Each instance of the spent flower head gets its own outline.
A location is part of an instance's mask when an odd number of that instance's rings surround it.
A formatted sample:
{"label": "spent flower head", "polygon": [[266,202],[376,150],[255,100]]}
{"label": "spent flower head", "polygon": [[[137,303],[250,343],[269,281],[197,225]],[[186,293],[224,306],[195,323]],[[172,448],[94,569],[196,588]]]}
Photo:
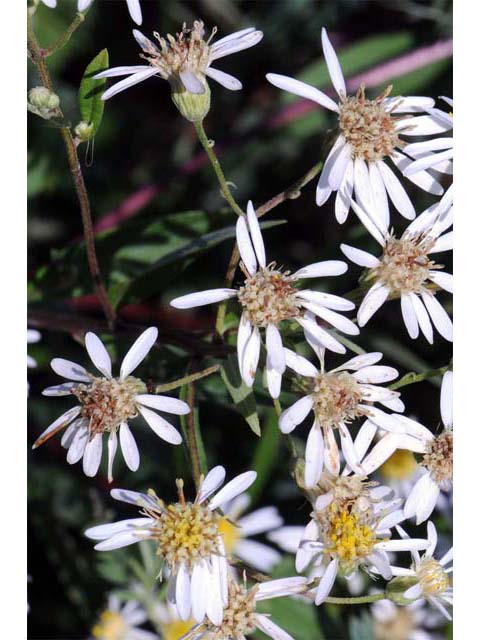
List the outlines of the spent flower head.
{"label": "spent flower head", "polygon": [[132,346],[122,361],[119,377],[113,377],[111,359],[101,340],[92,331],[85,334],[85,344],[89,357],[101,375],[93,375],[80,365],[61,358],[54,358],[50,364],[55,373],[70,381],[43,390],[43,396],[73,396],[78,400],[78,405],[66,411],[45,430],[33,444],[34,449],[68,426],[61,440],[62,446],[68,449],[67,462],[72,465],[83,458],[83,471],[89,477],[95,476],[101,462],[104,434],[108,434],[108,480],[113,481],[113,465],[118,443],[118,434],[123,455],[127,466],[133,471],[138,470],[140,458],[137,445],[128,423],[140,414],[156,434],[165,441],[177,445],[181,443],[182,438],[178,430],[152,409],[162,412],[182,415],[190,412],[188,404],[175,398],[148,393],[147,385],[140,379],[131,375],[156,342],[158,330],[152,327],[142,333]]}
{"label": "spent flower head", "polygon": [[269,392],[273,398],[279,397],[283,373],[286,368],[285,352],[282,345],[281,326],[284,321],[296,321],[318,346],[339,353],[345,353],[346,349],[328,330],[317,324],[315,315],[325,324],[350,335],[356,335],[360,332],[354,323],[337,312],[354,309],[354,304],[344,298],[321,292],[298,289],[298,282],[303,279],[342,275],[347,270],[344,261],[330,260],[308,265],[293,273],[279,268],[275,262],[267,263],[265,248],[259,223],[253,205],[249,201],[246,216],[240,216],[237,221],[236,236],[241,259],[240,267],[246,280],[237,289],[225,288],[202,291],[182,296],[171,301],[173,307],[183,309],[201,306],[237,297],[242,310],[237,337],[237,354],[240,373],[245,384],[252,387],[259,362],[261,346],[261,331],[265,332],[266,354],[266,373]]}
{"label": "spent flower head", "polygon": [[338,115],[338,135],[324,164],[317,188],[316,201],[319,207],[328,200],[332,192],[336,192],[335,213],[338,222],[343,223],[346,219],[351,206],[353,194],[362,206],[371,207],[379,218],[389,223],[389,199],[404,217],[412,220],[415,216],[415,210],[405,189],[385,160],[390,160],[404,176],[423,189],[435,195],[442,195],[443,187],[426,169],[409,176],[406,171],[413,160],[401,150],[405,144],[404,137],[436,135],[452,128],[426,111],[434,106],[433,99],[421,96],[391,97],[392,86],[387,87],[377,98],[370,99],[365,96],[365,86],[361,86],[354,95],[348,95],[345,81],[338,58],[324,28],[322,32],[322,46],[329,73],[338,98],[338,103],[319,90],[303,82],[281,75],[269,73],[267,78],[273,85],[307,99],[311,100]]}

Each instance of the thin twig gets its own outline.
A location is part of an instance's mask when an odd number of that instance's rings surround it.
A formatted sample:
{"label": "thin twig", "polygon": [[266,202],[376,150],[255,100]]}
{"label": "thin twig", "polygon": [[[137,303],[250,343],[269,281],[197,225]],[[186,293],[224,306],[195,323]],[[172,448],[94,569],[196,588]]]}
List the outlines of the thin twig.
{"label": "thin twig", "polygon": [[165,392],[170,391],[208,376],[219,371],[221,366],[220,364],[216,364],[203,370],[196,373],[191,374],[184,377],[176,380],[170,383],[159,385],[155,388],[155,393],[158,394]]}
{"label": "thin twig", "polygon": [[54,44],[47,48],[42,50],[42,54],[44,58],[48,57],[56,53],[68,43],[74,33],[80,25],[84,22],[86,10],[84,13],[77,13],[75,17],[63,33],[59,37]]}
{"label": "thin twig", "polygon": [[[68,127],[62,126],[60,130],[65,146],[69,168],[74,184],[80,209],[84,233],[86,252],[91,276],[110,329],[113,329],[116,319],[115,312],[110,302],[101,274],[95,248],[95,238],[92,221],[90,204],[86,187],[74,140]],[[39,45],[34,32],[30,13],[28,13],[27,33],[28,47],[31,59],[37,70],[44,86],[54,93],[52,80],[45,59],[45,55]],[[58,110],[60,119],[64,117],[60,107]]]}
{"label": "thin twig", "polygon": [[437,369],[431,370],[421,373],[410,372],[404,375],[401,379],[394,383],[389,386],[389,389],[394,390],[404,387],[411,384],[417,383],[430,378],[444,375],[448,371],[452,369],[451,363]]}

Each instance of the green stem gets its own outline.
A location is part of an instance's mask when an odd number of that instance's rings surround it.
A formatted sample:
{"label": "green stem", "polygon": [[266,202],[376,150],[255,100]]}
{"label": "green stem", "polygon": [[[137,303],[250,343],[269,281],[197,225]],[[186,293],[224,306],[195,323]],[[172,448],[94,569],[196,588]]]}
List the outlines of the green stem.
{"label": "green stem", "polygon": [[210,375],[220,370],[221,364],[217,364],[200,371],[176,380],[170,383],[159,385],[155,388],[155,393],[158,394],[176,389],[185,385],[196,381],[200,379]]}
{"label": "green stem", "polygon": [[76,17],[72,21],[66,29],[51,46],[43,50],[43,56],[48,57],[58,51],[66,45],[69,41],[74,33],[80,25],[84,22],[85,18],[85,13],[77,13]]}
{"label": "green stem", "polygon": [[[88,263],[92,279],[101,305],[105,314],[110,330],[115,326],[115,312],[110,302],[101,274],[95,248],[95,239],[89,199],[74,139],[69,128],[62,125],[60,130],[64,143],[70,172],[73,180],[80,208]],[[39,45],[33,29],[32,16],[28,11],[27,34],[28,49],[31,59],[37,70],[43,84],[50,91],[54,92],[53,83],[45,59],[45,55]],[[63,120],[63,114],[59,107],[58,111],[59,115]]]}
{"label": "green stem", "polygon": [[235,200],[229,187],[219,161],[213,149],[214,144],[215,143],[208,138],[204,129],[202,121],[196,121],[194,124],[198,137],[202,145],[205,150],[216,175],[218,181],[220,185],[220,189],[222,194],[234,212],[239,216],[243,215],[244,212]]}
{"label": "green stem", "polygon": [[386,593],[382,591],[382,593],[367,595],[368,596],[350,597],[327,597],[326,602],[331,604],[346,605],[356,605],[372,603],[384,599],[388,599]]}
{"label": "green stem", "polygon": [[434,370],[431,370],[421,373],[410,372],[404,375],[401,379],[389,386],[390,390],[395,390],[411,384],[413,384],[434,377],[441,376],[447,371],[452,369],[451,363],[447,365]]}

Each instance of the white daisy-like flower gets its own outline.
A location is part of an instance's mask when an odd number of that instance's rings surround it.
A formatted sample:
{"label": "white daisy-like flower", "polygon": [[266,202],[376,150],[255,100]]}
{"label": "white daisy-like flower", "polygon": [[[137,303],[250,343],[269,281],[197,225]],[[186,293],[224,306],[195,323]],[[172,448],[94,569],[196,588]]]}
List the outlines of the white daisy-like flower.
{"label": "white daisy-like flower", "polygon": [[250,538],[259,534],[267,534],[283,526],[283,519],[275,506],[269,506],[263,507],[249,513],[245,513],[250,503],[250,496],[244,492],[222,507],[224,518],[220,521],[219,526],[227,554],[238,558],[247,564],[265,573],[269,573],[281,559],[281,554],[273,548]]}
{"label": "white daisy-like flower", "polygon": [[314,575],[319,576],[319,581],[315,596],[315,604],[322,604],[328,596],[338,575],[348,578],[356,573],[359,568],[369,571],[377,570],[385,580],[390,580],[393,574],[387,552],[427,549],[429,542],[423,539],[391,539],[391,528],[404,519],[400,500],[393,498],[393,492],[387,486],[372,486],[372,483],[358,476],[341,476],[337,474],[325,474],[322,482],[329,491],[319,495],[316,499],[310,521],[306,527],[296,557],[296,568],[298,572],[304,571],[313,562]]}
{"label": "white daisy-like flower", "polygon": [[[138,25],[142,25],[142,15],[140,3],[140,0],[126,0],[130,16],[134,22]],[[94,0],[78,0],[77,7],[79,12],[82,12],[89,8],[93,1]]]}
{"label": "white daisy-like flower", "polygon": [[[453,136],[447,137],[439,137],[420,142],[408,144],[404,149],[407,154],[417,159],[408,166],[404,173],[407,177],[416,173],[421,170],[430,169],[449,175],[453,174]],[[440,123],[449,129],[453,129],[453,113],[449,113],[437,108],[427,109],[431,116]],[[447,97],[440,98],[447,103],[453,111],[453,100]]]}
{"label": "white daisy-like flower", "polygon": [[416,516],[416,523],[419,524],[427,520],[433,511],[440,497],[441,490],[448,492],[452,489],[453,472],[453,372],[447,371],[443,376],[441,392],[441,415],[444,429],[440,434],[436,435],[418,422],[405,417],[399,418],[404,422],[407,433],[417,440],[417,446],[416,451],[423,455],[419,464],[425,469],[416,482],[407,498],[404,509],[406,519]]}
{"label": "white daisy-like flower", "polygon": [[[378,352],[362,354],[329,371],[325,371],[323,360],[319,369],[303,357],[285,348],[286,365],[302,377],[298,382],[307,393],[282,413],[279,419],[279,427],[283,433],[291,433],[312,411],[315,417],[307,439],[305,455],[305,486],[309,488],[315,486],[322,472],[324,464],[329,471],[337,474],[340,464],[340,455],[334,432],[338,430],[340,437],[342,451],[348,464],[358,473],[367,473],[360,463],[349,428],[350,423],[359,418],[367,419],[361,431],[361,440],[368,438],[367,448],[378,429],[396,434],[405,434],[405,428],[398,420],[396,414],[390,414],[375,406],[377,402],[384,407],[396,411],[404,411],[404,406],[399,393],[379,385],[398,378],[398,371],[391,367],[376,364],[381,360],[382,354]],[[383,461],[392,453],[390,449]],[[393,441],[397,449],[397,440]],[[369,468],[368,474],[374,469]]]}
{"label": "white daisy-like flower", "polygon": [[106,610],[102,612],[98,621],[92,629],[91,633],[92,635],[91,640],[159,640],[157,635],[153,633],[140,628],[148,619],[147,615],[138,602],[132,600],[121,606],[120,601],[116,595],[110,595],[108,599],[108,606]]}
{"label": "white daisy-like flower", "polygon": [[203,622],[205,615],[213,624],[220,625],[223,618],[223,610],[228,604],[228,579],[229,567],[220,524],[224,516],[217,510],[243,492],[255,481],[257,473],[251,470],[237,476],[215,494],[225,480],[225,469],[220,465],[210,471],[201,484],[194,502],[187,502],[183,494],[183,481],[177,480],[179,499],[175,504],[166,505],[151,489],[148,495],[120,489],[111,490],[111,495],[115,499],[135,505],[141,509],[141,517],[93,527],[86,531],[85,535],[94,540],[101,540],[94,548],[100,551],[108,551],[146,540],[153,540],[157,545],[157,554],[162,558],[169,573],[168,600],[176,605],[180,618],[187,621],[192,616],[198,623]]}
{"label": "white daisy-like flower", "polygon": [[[41,339],[41,335],[39,331],[32,329],[27,329],[27,344],[31,344],[39,342]],[[27,354],[27,368],[36,368],[37,364],[36,360],[31,356]]]}
{"label": "white daisy-like flower", "polygon": [[102,99],[106,100],[128,88],[154,76],[159,76],[169,82],[175,92],[184,91],[197,96],[208,92],[207,76],[226,88],[232,90],[240,90],[243,86],[237,78],[210,66],[214,61],[258,44],[263,37],[263,33],[251,27],[233,33],[213,43],[211,41],[216,32],[215,28],[208,40],[204,40],[205,31],[203,22],[195,21],[192,29],[184,25],[182,31],[174,37],[169,34],[166,39],[153,32],[159,46],[135,29],[133,34],[142,51],[141,57],[148,61],[147,65],[126,66],[116,67],[97,74],[94,78],[104,78],[122,76],[129,76],[112,86],[102,95]]}
{"label": "white daisy-like flower", "polygon": [[89,332],[85,335],[85,345],[91,361],[102,375],[96,376],[90,373],[83,366],[61,358],[54,358],[50,364],[55,373],[70,381],[44,389],[43,396],[75,396],[80,404],[64,412],[42,433],[33,445],[34,450],[68,425],[61,441],[62,446],[68,450],[67,461],[71,465],[83,458],[83,470],[88,477],[96,476],[101,461],[104,433],[108,433],[108,478],[110,483],[113,479],[112,472],[119,436],[121,449],[128,468],[135,472],[139,466],[139,451],[128,422],[140,414],[159,437],[171,444],[178,445],[183,440],[178,430],[152,409],[162,412],[180,415],[190,413],[188,403],[168,396],[149,394],[145,383],[131,374],[147,355],[157,339],[158,329],[151,327],[139,336],[122,361],[119,378],[112,377],[112,362],[104,345],[95,333]]}
{"label": "white daisy-like flower", "polygon": [[[445,607],[453,605],[453,589],[451,583],[450,574],[453,570],[453,565],[449,566],[453,559],[453,546],[438,560],[433,557],[436,549],[438,538],[434,523],[430,521],[427,523],[428,537],[428,546],[425,553],[421,556],[415,548],[411,548],[412,564],[409,569],[393,566],[392,575],[415,579],[415,584],[407,589],[404,593],[404,598],[415,600],[419,598],[424,598],[449,620],[453,619]],[[411,540],[408,535],[401,527],[397,526],[397,530],[405,541]]]}
{"label": "white daisy-like flower", "polygon": [[330,42],[326,30],[322,28],[322,46],[331,80],[339,99],[338,103],[319,90],[303,82],[281,75],[269,73],[267,78],[273,85],[302,97],[313,101],[337,114],[339,133],[326,160],[317,186],[316,201],[318,206],[325,204],[332,192],[336,192],[335,213],[338,222],[343,223],[347,218],[354,192],[357,200],[364,206],[373,208],[379,220],[389,224],[389,198],[400,213],[409,220],[415,218],[415,210],[405,188],[386,162],[387,158],[411,181],[421,188],[435,195],[442,195],[443,188],[435,178],[424,170],[411,175],[404,173],[413,161],[401,151],[405,143],[403,137],[438,135],[451,128],[428,113],[419,114],[434,106],[434,99],[420,96],[389,97],[392,87],[388,87],[382,94],[372,100],[366,98],[363,84],[354,96],[347,96],[345,80],[336,54]]}
{"label": "white daisy-like flower", "polygon": [[291,636],[274,622],[269,615],[263,614],[256,611],[257,602],[270,599],[294,595],[305,591],[307,582],[305,578],[296,576],[258,583],[249,589],[230,578],[228,583],[229,605],[225,608],[223,620],[218,624],[213,624],[206,619],[203,624],[196,625],[182,640],[198,640],[202,638],[210,640],[245,640],[247,636],[259,630],[274,640],[294,640]]}
{"label": "white daisy-like flower", "polygon": [[183,309],[201,306],[236,297],[243,308],[237,338],[237,352],[240,373],[246,385],[252,387],[260,358],[261,330],[265,330],[266,342],[266,373],[269,392],[275,399],[280,395],[282,375],[287,367],[279,327],[283,321],[294,320],[310,335],[317,345],[341,354],[346,352],[345,347],[324,328],[317,323],[315,317],[343,332],[355,336],[360,332],[354,323],[337,312],[354,309],[354,304],[344,298],[321,292],[297,289],[297,282],[302,279],[341,275],[347,270],[346,262],[335,260],[323,261],[306,266],[292,274],[277,267],[275,261],[267,264],[265,248],[257,216],[250,200],[247,207],[247,217],[241,216],[237,220],[236,237],[241,259],[240,267],[245,276],[245,282],[237,289],[225,288],[208,290],[182,296],[171,301],[173,307]]}
{"label": "white daisy-like flower", "polygon": [[387,300],[400,298],[402,315],[408,334],[412,339],[416,339],[421,331],[429,343],[433,343],[433,324],[442,337],[449,341],[453,341],[453,326],[450,318],[435,296],[436,292],[439,288],[453,293],[453,275],[442,271],[443,265],[437,264],[430,258],[431,254],[447,251],[453,249],[453,231],[444,233],[453,223],[453,207],[449,201],[442,201],[428,208],[409,225],[400,237],[396,238],[393,232],[389,232],[387,226],[379,226],[374,222],[371,213],[352,201],[352,206],[360,219],[383,249],[382,256],[377,257],[363,250],[342,243],[341,249],[345,256],[358,265],[367,268],[361,279],[362,284],[371,285],[358,309],[357,318],[359,326],[363,327]]}
{"label": "white daisy-like flower", "polygon": [[385,599],[376,602],[371,605],[371,610],[373,621],[373,629],[374,635],[372,640],[442,640],[443,636],[431,630],[441,625],[442,620],[437,612],[429,609],[424,599],[420,599],[407,606],[397,606],[392,601]]}

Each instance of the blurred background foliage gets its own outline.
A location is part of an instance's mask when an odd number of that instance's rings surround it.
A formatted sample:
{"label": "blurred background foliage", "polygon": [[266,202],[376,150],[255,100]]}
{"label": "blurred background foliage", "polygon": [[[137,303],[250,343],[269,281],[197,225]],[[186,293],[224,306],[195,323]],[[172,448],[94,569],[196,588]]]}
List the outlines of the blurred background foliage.
{"label": "blurred background foliage", "polygon": [[[221,285],[234,238],[235,216],[225,206],[209,167],[204,165],[193,127],[176,112],[166,83],[153,78],[109,100],[93,146],[79,148],[97,230],[97,249],[101,268],[120,319],[115,337],[108,333],[93,291],[84,251],[80,215],[60,136],[50,123],[29,115],[28,188],[29,211],[28,254],[30,325],[41,329],[42,341],[28,347],[39,367],[29,371],[30,389],[28,420],[29,443],[71,403],[61,398],[43,398],[40,389],[58,382],[47,363],[59,355],[89,366],[81,339],[88,328],[103,334],[117,366],[135,336],[147,325],[159,326],[160,341],[142,366],[142,377],[160,384],[183,376],[188,368],[226,362],[226,349],[208,344],[216,314],[212,307],[180,313],[168,307],[168,300],[183,293]],[[284,123],[279,115],[296,99],[276,89],[264,79],[268,71],[294,76],[327,90],[329,82],[320,47],[320,28],[325,24],[338,51],[346,78],[450,36],[452,7],[449,1],[367,0],[284,0],[264,1],[200,0],[142,0],[144,34],[177,32],[183,23],[202,18],[208,31],[217,24],[220,37],[251,24],[265,33],[260,45],[222,61],[221,68],[241,78],[244,90],[231,93],[212,82],[212,108],[204,123],[241,206],[251,197],[256,206],[293,183],[322,157],[332,122],[325,110],[316,109]],[[104,465],[96,479],[86,479],[79,464],[69,467],[57,437],[29,456],[29,638],[86,638],[112,586],[123,586],[135,548],[100,555],[83,535],[85,527],[131,513],[110,500]],[[268,394],[258,380],[255,393],[261,439],[248,426],[217,374],[196,384],[198,414],[210,464],[225,464],[230,476],[253,466],[260,474],[252,495],[255,505],[276,503],[289,524],[303,524],[309,511],[291,480],[291,456],[279,432]],[[352,216],[343,227],[334,222],[333,198],[318,210],[313,181],[297,200],[288,201],[264,218],[268,256],[293,270],[309,262],[340,257],[340,241],[375,250],[374,242]],[[139,64],[138,49],[124,0],[97,0],[68,45],[47,61],[67,119],[74,125],[78,122],[77,91],[86,65],[104,48],[108,49],[111,66]],[[450,346],[439,338],[431,348],[424,340],[409,341],[396,304],[385,305],[362,332],[359,341],[364,350],[383,350],[385,362],[405,371],[436,368],[450,362]],[[142,491],[150,486],[167,499],[174,497],[174,478],[184,476],[188,489],[194,491],[184,450],[165,444],[140,422],[135,432],[141,454],[141,469],[133,475],[117,457],[114,485]],[[357,616],[360,609],[325,606],[318,610],[282,600],[276,606],[277,621],[300,640],[343,639],[368,626],[368,621],[348,625],[345,616]],[[394,94],[451,95],[451,60],[445,58],[394,80]],[[435,430],[439,422],[439,379],[404,388],[403,397],[410,413]],[[76,0],[60,0],[55,11],[40,5],[34,23],[41,45],[54,42],[75,14]],[[355,289],[360,271],[352,266],[344,277],[322,280],[323,289],[339,294]],[[433,197],[412,186],[410,192],[418,212],[433,202]],[[277,570],[281,576],[294,570],[288,558]],[[406,222],[393,212],[392,224],[402,230]],[[30,65],[28,87],[40,84]],[[450,522],[438,519],[439,529],[448,536]],[[288,391],[280,399],[286,404],[295,397]],[[327,366],[336,364],[336,356],[327,354]],[[228,326],[235,327],[235,315],[228,314]]]}

